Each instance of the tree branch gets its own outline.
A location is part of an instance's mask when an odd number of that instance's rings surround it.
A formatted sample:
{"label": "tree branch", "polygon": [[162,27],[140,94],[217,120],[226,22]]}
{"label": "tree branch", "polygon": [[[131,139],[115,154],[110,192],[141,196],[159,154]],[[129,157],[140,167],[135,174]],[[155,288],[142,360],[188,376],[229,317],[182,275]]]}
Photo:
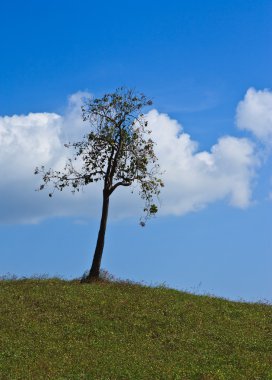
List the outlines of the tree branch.
{"label": "tree branch", "polygon": [[100,113],[96,110],[92,110],[92,112],[93,114],[101,117],[101,118],[105,118],[112,122],[112,123],[116,125],[116,121],[109,116],[104,113],[105,114],[101,113],[103,114]]}
{"label": "tree branch", "polygon": [[117,187],[122,186],[131,186],[131,183],[133,182],[129,181],[122,181],[118,182],[111,187],[109,191],[109,195],[111,195]]}
{"label": "tree branch", "polygon": [[114,150],[114,146],[112,146],[112,149],[110,157],[108,161],[108,164],[106,173],[104,182],[105,184],[105,188],[109,185],[108,182],[111,170],[111,165],[115,149]]}

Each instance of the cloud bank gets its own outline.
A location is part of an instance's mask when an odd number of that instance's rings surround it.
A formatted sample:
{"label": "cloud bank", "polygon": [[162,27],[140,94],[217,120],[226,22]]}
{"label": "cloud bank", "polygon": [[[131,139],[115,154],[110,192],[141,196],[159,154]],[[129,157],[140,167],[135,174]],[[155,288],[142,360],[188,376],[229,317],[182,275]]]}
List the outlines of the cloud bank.
{"label": "cloud bank", "polygon": [[[82,193],[73,195],[68,191],[60,194],[56,193],[52,199],[48,197],[45,191],[39,193],[33,190],[39,186],[40,178],[33,175],[34,168],[42,164],[48,167],[61,168],[66,161],[68,152],[63,146],[65,142],[80,138],[89,127],[81,121],[80,100],[87,93],[78,93],[70,96],[66,112],[62,115],[51,113],[31,113],[27,115],[17,115],[0,117],[0,169],[2,174],[0,184],[0,200],[1,204],[0,223],[34,223],[49,217],[64,216],[79,216],[98,217],[100,212],[101,185],[90,186]],[[260,164],[255,144],[249,139],[223,135],[209,151],[199,151],[197,142],[193,141],[189,134],[185,133],[181,124],[154,109],[146,115],[156,144],[156,151],[164,176],[165,187],[162,193],[160,215],[181,215],[198,210],[213,202],[225,199],[232,206],[244,208],[250,205],[252,198],[252,192],[257,170]],[[262,92],[249,89],[243,101],[239,103],[237,110],[237,124],[239,128],[248,129],[263,141],[271,138],[271,104],[272,94],[266,90]],[[122,189],[113,194],[110,213],[113,218],[121,218],[131,216],[140,217],[142,205],[136,194],[132,194],[128,189]]]}

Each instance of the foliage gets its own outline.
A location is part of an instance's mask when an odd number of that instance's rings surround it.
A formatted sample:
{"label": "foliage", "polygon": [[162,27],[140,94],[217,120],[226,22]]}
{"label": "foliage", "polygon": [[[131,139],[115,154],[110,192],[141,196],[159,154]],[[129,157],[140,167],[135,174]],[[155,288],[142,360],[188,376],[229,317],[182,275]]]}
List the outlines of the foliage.
{"label": "foliage", "polygon": [[[73,159],[69,159],[62,171],[46,170],[44,166],[35,169],[35,174],[42,173],[44,183],[40,187],[41,191],[49,182],[53,182],[53,188],[62,191],[65,187],[70,186],[73,192],[79,191],[80,188],[94,182],[104,181],[104,195],[109,196],[120,186],[130,186],[134,183],[138,183],[140,196],[145,202],[144,210],[145,220],[158,212],[156,201],[163,183],[159,177],[160,173],[157,158],[154,152],[154,143],[150,136],[151,132],[148,128],[148,123],[142,112],[143,108],[151,105],[152,101],[142,94],[137,94],[131,89],[119,88],[115,92],[106,94],[102,98],[86,99],[82,108],[83,121],[88,121],[90,125],[90,132],[80,141],[64,145],[75,150],[75,155]],[[142,220],[141,225],[145,225]],[[52,196],[53,192],[48,195]]]}
{"label": "foliage", "polygon": [[79,285],[79,281],[73,281],[25,279],[0,281],[0,378],[10,380],[34,379],[39,380],[49,379],[56,380],[142,380],[146,379],[169,380],[272,380],[271,362],[272,358],[272,306],[263,304],[250,304],[203,296],[198,296],[161,287],[153,288],[125,283],[103,281],[87,285]]}

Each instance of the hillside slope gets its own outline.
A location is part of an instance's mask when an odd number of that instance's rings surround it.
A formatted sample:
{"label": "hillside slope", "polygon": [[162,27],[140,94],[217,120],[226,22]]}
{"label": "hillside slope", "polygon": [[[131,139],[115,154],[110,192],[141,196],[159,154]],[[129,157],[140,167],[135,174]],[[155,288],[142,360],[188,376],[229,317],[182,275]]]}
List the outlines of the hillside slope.
{"label": "hillside slope", "polygon": [[48,280],[0,280],[0,380],[52,379],[129,380],[147,379],[178,380],[188,379],[199,380],[240,380],[272,380],[272,305],[239,303],[205,296],[197,296],[165,288],[154,288],[122,283],[110,283],[82,284],[54,279]]}

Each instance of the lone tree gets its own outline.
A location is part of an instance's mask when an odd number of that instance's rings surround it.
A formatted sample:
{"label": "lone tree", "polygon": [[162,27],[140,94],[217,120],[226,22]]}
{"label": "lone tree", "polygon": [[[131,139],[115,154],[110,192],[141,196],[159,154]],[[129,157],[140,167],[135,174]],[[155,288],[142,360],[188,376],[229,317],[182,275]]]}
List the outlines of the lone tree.
{"label": "lone tree", "polygon": [[[66,187],[71,186],[73,193],[92,182],[103,181],[103,199],[101,221],[96,246],[90,271],[84,281],[90,282],[99,278],[108,214],[110,196],[120,186],[130,186],[134,183],[138,183],[139,194],[144,201],[144,219],[139,223],[144,226],[146,220],[158,211],[156,203],[163,183],[160,178],[160,168],[154,150],[154,143],[149,135],[148,124],[142,112],[143,108],[152,104],[151,100],[147,99],[145,95],[134,93],[132,89],[119,88],[115,92],[106,94],[101,98],[91,98],[85,99],[82,108],[83,121],[88,121],[90,125],[89,133],[83,137],[82,141],[66,144],[65,147],[75,149],[74,159],[69,159],[62,171],[46,170],[44,166],[35,169],[35,174],[42,174],[43,183],[38,190],[44,189],[52,181],[53,188],[61,191]],[[53,192],[48,194],[51,198]]]}

